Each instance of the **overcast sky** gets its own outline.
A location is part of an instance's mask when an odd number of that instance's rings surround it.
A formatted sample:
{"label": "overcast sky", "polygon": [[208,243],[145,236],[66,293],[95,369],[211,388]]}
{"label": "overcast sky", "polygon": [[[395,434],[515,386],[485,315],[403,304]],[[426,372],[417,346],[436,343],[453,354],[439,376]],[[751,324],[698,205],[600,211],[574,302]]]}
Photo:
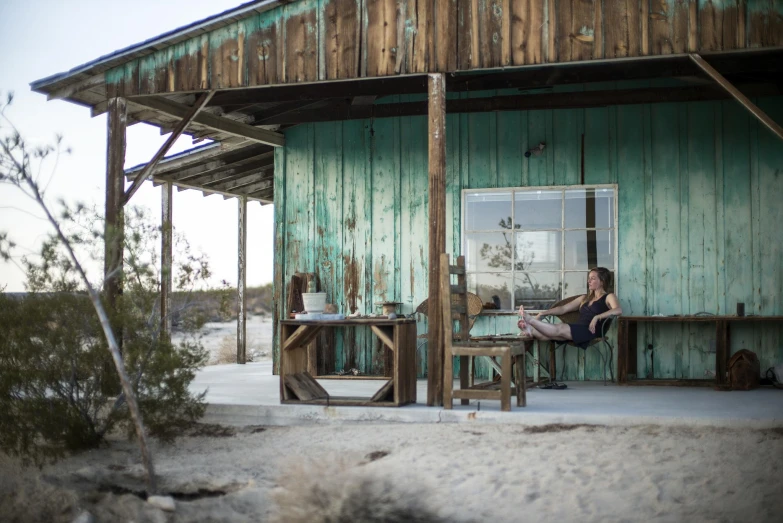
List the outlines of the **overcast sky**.
{"label": "overcast sky", "polygon": [[[30,143],[51,143],[58,132],[74,152],[60,161],[47,193],[50,203],[62,198],[70,202],[81,201],[104,205],[106,142],[106,115],[91,118],[89,109],[60,100],[46,102],[46,96],[31,92],[29,83],[70,69],[117,50],[242,4],[245,0],[28,0],[0,0],[0,92],[15,91],[15,100],[8,114]],[[215,283],[225,279],[235,286],[237,275],[237,199],[224,200],[220,195],[205,197],[199,192],[174,190],[174,228],[185,234],[192,246],[209,256]],[[15,188],[0,185],[0,231],[6,231],[19,246],[17,251],[20,256],[34,251],[42,238],[51,230],[32,201],[25,200]],[[272,282],[273,207],[248,202],[248,286]],[[128,128],[127,137],[126,167],[148,162],[166,139],[156,128],[138,124]],[[159,220],[161,189],[148,182],[133,197],[130,204],[144,206]],[[11,292],[24,290],[24,274],[13,264],[0,262],[0,286]],[[185,136],[176,143],[171,153],[192,147],[191,140]]]}

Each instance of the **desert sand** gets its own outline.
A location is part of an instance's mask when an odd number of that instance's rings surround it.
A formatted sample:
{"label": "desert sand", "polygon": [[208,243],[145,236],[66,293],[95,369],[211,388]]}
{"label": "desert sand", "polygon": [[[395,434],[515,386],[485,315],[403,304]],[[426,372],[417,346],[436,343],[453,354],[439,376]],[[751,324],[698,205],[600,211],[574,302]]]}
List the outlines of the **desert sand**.
{"label": "desert sand", "polygon": [[742,521],[781,521],[783,514],[783,429],[761,430],[691,429],[644,426],[629,427],[569,426],[525,427],[495,424],[363,424],[224,428],[206,425],[171,445],[153,445],[161,490],[176,497],[176,511],[167,513],[148,504],[137,495],[145,489],[136,446],[124,440],[112,441],[107,448],[76,455],[42,469],[23,469],[15,459],[1,457],[0,519],[4,521],[72,521],[86,510],[98,521],[321,521],[342,511],[357,516],[337,521],[360,520],[357,515],[362,507],[375,515],[392,506],[413,508],[423,521]]}

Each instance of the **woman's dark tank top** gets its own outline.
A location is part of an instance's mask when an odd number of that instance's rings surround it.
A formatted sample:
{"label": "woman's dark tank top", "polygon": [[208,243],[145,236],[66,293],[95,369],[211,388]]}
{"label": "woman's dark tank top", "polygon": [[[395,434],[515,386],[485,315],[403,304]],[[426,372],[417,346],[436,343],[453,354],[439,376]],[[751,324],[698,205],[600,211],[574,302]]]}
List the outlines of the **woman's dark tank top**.
{"label": "woman's dark tank top", "polygon": [[[577,322],[578,324],[589,325],[592,320],[595,316],[603,313],[609,310],[609,308],[606,303],[606,299],[609,293],[605,293],[601,298],[595,300],[591,305],[585,304],[579,308],[579,318]],[[596,328],[596,333],[600,335],[605,319],[603,319],[598,321]]]}

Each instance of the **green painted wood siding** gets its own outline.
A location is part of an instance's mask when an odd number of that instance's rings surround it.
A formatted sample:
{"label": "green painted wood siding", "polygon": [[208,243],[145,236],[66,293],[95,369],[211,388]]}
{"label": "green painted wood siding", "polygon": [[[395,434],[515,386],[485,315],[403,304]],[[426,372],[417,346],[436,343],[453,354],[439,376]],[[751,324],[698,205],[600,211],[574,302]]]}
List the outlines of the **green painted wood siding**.
{"label": "green painted wood siding", "polygon": [[[582,141],[584,133],[585,184],[618,184],[618,295],[626,315],[734,313],[736,302],[744,302],[747,314],[783,314],[783,144],[732,101],[612,107],[582,110],[489,113],[449,115],[447,123],[447,220],[454,225],[447,230],[447,247],[452,253],[460,251],[461,189],[579,184]],[[409,315],[427,295],[427,125],[425,117],[402,118],[301,125],[286,131],[287,146],[276,155],[275,195],[278,209],[276,261],[284,270],[278,282],[288,282],[293,272],[317,272],[330,301],[338,304],[341,312],[377,313],[376,302],[391,300],[402,302],[402,312]],[[715,369],[711,327],[667,325],[640,331],[637,375],[659,378],[708,378]],[[763,369],[783,360],[783,332],[777,327],[734,326],[731,351],[747,348],[758,353]],[[335,339],[337,365],[378,372],[381,360],[369,334],[356,331]],[[566,379],[601,379],[601,359],[593,347],[586,352],[571,347],[557,359]],[[515,332],[515,316],[482,316],[474,327],[474,334]],[[758,104],[779,122],[783,120],[783,99],[764,98]],[[547,144],[544,156],[525,158],[523,152],[542,140]],[[426,343],[421,339],[418,356],[420,375],[426,371]],[[419,334],[426,333],[426,318],[419,317]],[[281,288],[279,303],[285,303],[285,288]]]}

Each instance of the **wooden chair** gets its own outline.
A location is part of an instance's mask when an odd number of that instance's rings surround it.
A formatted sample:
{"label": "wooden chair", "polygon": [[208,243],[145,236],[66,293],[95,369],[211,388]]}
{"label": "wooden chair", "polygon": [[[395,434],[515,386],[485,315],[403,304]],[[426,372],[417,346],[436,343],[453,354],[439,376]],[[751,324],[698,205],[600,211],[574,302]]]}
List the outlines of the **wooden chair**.
{"label": "wooden chair", "polygon": [[[603,365],[604,386],[607,384],[606,377],[606,369],[608,364],[611,380],[614,383],[614,377],[612,365],[613,361],[613,348],[607,337],[607,333],[611,325],[612,317],[609,317],[603,322],[601,335],[591,341],[585,349],[595,346],[602,359]],[[550,376],[550,380],[554,383],[556,376],[556,360],[555,353],[557,349],[563,347],[563,360],[565,357],[565,347],[568,346],[582,348],[570,341],[554,341],[550,350],[549,372]],[[556,317],[563,323],[576,323],[579,317],[578,309]],[[576,295],[564,299],[554,304],[551,308],[558,307],[569,303],[582,295]],[[603,343],[608,350],[609,356],[608,361],[601,349],[596,345]],[[561,381],[563,371],[561,368]]]}
{"label": "wooden chair", "polygon": [[[468,304],[464,256],[457,257],[457,266],[449,265],[449,255],[444,253],[440,260],[441,281],[440,286],[440,295],[448,299],[442,299],[443,328],[445,349],[444,366],[443,403],[445,409],[453,409],[453,398],[461,398],[463,406],[468,404],[470,399],[498,399],[501,403],[501,411],[511,411],[512,358],[516,369],[514,380],[517,406],[526,406],[525,354],[524,343],[521,339],[519,343],[470,341],[469,334]],[[470,371],[470,360],[478,356],[500,357],[501,378],[499,383],[491,381],[475,385]],[[460,357],[460,389],[453,389],[453,359],[456,355]],[[453,329],[454,319],[459,322],[460,332],[455,336]],[[451,275],[457,275],[457,285],[451,285]]]}

